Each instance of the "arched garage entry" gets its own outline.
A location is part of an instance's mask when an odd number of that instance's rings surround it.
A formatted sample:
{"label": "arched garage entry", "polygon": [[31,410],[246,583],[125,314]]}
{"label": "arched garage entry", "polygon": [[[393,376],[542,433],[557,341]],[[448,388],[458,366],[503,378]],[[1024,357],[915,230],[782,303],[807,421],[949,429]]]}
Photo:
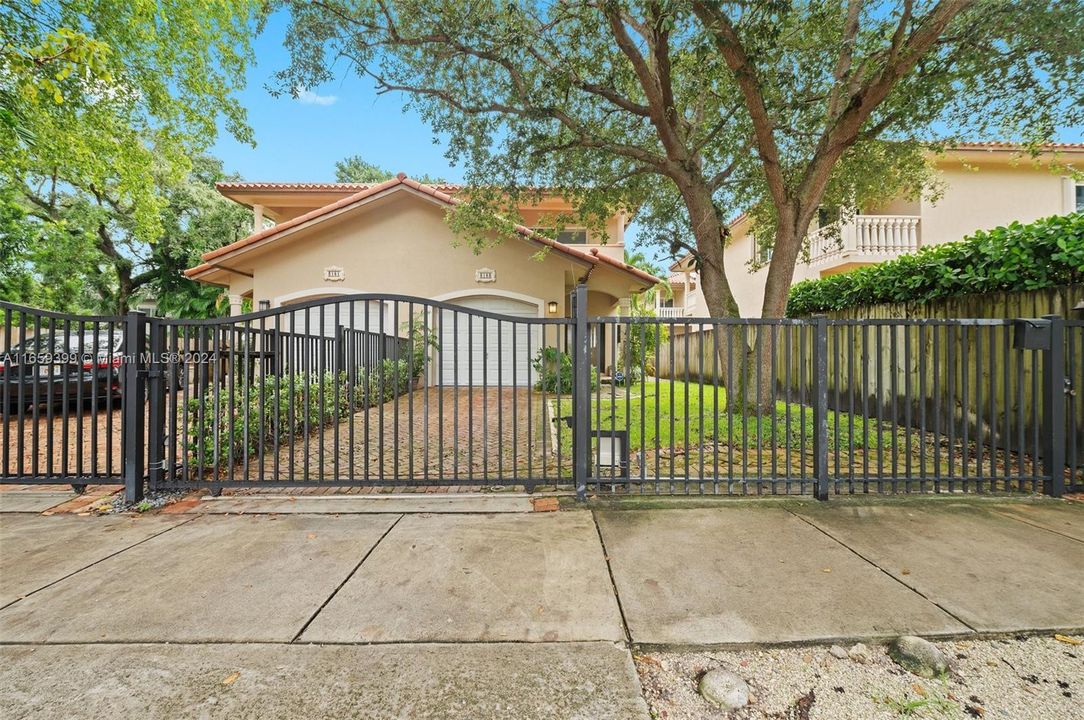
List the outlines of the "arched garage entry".
{"label": "arched garage entry", "polygon": [[315,300],[327,299],[327,304],[306,309],[284,316],[280,330],[289,331],[289,323],[293,324],[294,332],[334,337],[339,326],[358,331],[366,331],[374,334],[399,335],[387,303],[375,300],[349,302],[345,300],[334,302],[338,297],[361,294],[366,291],[347,288],[312,288],[275,297],[272,302],[273,307],[285,307]]}
{"label": "arched garage entry", "polygon": [[530,354],[537,353],[542,341],[541,327],[523,322],[501,321],[472,314],[468,310],[477,310],[525,320],[542,316],[544,305],[541,299],[505,291],[465,291],[435,298],[464,308],[465,312],[442,310],[439,337],[440,349],[435,384],[450,385],[524,386],[530,383]]}

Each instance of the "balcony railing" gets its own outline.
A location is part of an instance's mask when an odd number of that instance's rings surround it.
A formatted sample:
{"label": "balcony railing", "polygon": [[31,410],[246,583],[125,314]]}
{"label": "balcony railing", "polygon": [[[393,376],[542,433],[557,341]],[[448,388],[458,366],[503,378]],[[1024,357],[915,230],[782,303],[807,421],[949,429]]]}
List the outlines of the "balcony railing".
{"label": "balcony railing", "polygon": [[689,316],[691,308],[685,307],[656,307],[656,316],[660,318],[673,318],[684,317]]}
{"label": "balcony railing", "polygon": [[811,265],[837,264],[850,260],[865,262],[878,262],[892,259],[900,255],[916,251],[921,245],[919,216],[891,215],[858,215],[842,226],[837,222],[814,231],[808,237]]}

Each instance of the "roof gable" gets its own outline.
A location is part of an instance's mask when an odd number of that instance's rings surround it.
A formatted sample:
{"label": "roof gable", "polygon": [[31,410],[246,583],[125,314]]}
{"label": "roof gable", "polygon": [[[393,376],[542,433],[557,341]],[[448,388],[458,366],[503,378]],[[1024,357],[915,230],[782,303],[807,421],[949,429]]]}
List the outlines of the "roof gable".
{"label": "roof gable", "polygon": [[[335,217],[394,192],[405,191],[444,207],[452,207],[463,202],[436,186],[425,185],[401,173],[395,177],[380,183],[369,185],[346,197],[202,255],[203,263],[184,272],[187,277],[194,278],[216,268],[215,260],[225,259],[266,244]],[[524,240],[556,251],[574,261],[590,266],[605,264],[631,275],[642,284],[653,285],[662,281],[652,275],[620,261],[599,253],[596,249],[585,251],[557,242],[521,225],[516,225],[513,230]]]}

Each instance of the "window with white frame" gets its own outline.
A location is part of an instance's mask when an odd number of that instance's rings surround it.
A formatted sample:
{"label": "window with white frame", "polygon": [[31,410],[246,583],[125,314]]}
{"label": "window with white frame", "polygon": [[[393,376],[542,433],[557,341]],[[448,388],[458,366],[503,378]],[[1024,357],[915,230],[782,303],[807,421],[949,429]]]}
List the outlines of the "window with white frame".
{"label": "window with white frame", "polygon": [[1084,183],[1075,183],[1075,203],[1074,207],[1076,212],[1084,212]]}

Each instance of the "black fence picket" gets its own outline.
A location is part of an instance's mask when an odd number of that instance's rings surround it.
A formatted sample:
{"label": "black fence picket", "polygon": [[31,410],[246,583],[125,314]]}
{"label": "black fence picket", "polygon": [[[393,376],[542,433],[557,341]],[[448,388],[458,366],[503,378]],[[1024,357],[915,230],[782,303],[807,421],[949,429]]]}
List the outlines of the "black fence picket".
{"label": "black fence picket", "polygon": [[1084,483],[1084,322],[1052,318],[1027,320],[879,320],[587,317],[586,290],[579,288],[568,297],[566,317],[548,317],[528,304],[521,315],[497,314],[459,304],[406,296],[366,294],[322,299],[233,317],[201,320],[66,315],[3,303],[1,483],[125,483],[129,500],[139,499],[145,482],[153,490],[349,486],[369,492],[388,487],[437,491],[492,488],[575,490],[579,496],[615,494],[714,495],[916,493],[1080,492]]}

